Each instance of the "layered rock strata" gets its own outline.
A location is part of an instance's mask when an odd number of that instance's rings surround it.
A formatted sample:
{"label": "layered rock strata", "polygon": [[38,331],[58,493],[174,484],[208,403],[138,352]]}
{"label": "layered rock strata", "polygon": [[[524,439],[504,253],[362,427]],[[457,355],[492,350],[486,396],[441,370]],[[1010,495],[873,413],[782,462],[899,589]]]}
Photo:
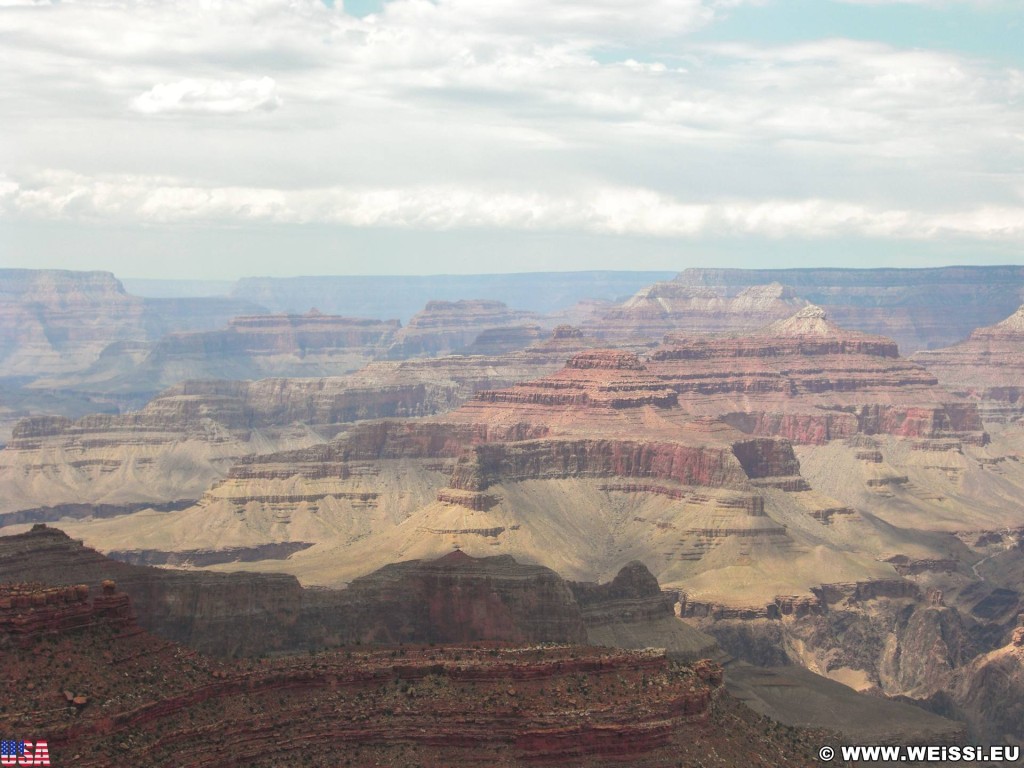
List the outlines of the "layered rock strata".
{"label": "layered rock strata", "polygon": [[919,350],[946,347],[967,337],[973,329],[992,324],[1012,313],[1019,305],[1024,282],[1024,269],[1018,266],[994,266],[990,267],[949,267],[925,269],[812,269],[758,270],[695,268],[685,270],[667,284],[658,284],[658,291],[710,291],[724,299],[733,298],[752,287],[777,282],[788,286],[801,298],[825,308],[840,326],[894,339],[905,356]]}
{"label": "layered rock strata", "polygon": [[[692,660],[704,650],[714,651],[713,641],[676,619],[651,573],[639,563],[630,564],[609,586],[569,584],[548,568],[519,564],[510,557],[473,558],[457,550],[437,560],[395,563],[351,582],[346,590],[303,589],[293,577],[277,574],[186,572],[137,566],[108,559],[55,529],[38,526],[28,533],[0,538],[0,581],[28,578],[41,584],[13,589],[6,598],[0,594],[0,609],[52,605],[56,611],[47,621],[57,626],[76,623],[90,588],[107,591],[106,582],[114,580],[133,600],[140,625],[158,635],[222,657],[292,652],[356,643],[499,642],[512,643],[567,642],[648,647],[656,643]],[[66,578],[83,583],[76,589],[48,587]],[[625,642],[617,643],[610,627],[618,630]]]}
{"label": "layered rock strata", "polygon": [[903,437],[935,439],[949,438],[983,444],[987,439],[975,404],[937,385],[937,378],[920,366],[899,357],[896,344],[888,339],[839,328],[821,307],[809,306],[790,317],[749,335],[710,338],[673,335],[666,337],[664,345],[651,353],[647,362],[648,373],[676,393],[679,405],[690,412],[717,416],[748,433],[781,436],[797,442],[821,443],[858,434],[888,433]]}
{"label": "layered rock strata", "polygon": [[104,347],[119,341],[151,341],[171,330],[216,328],[233,316],[259,309],[258,305],[248,301],[222,298],[168,299],[145,299],[127,294],[121,283],[109,272],[76,272],[61,270],[0,269],[0,364],[7,375],[24,375],[32,378],[47,374],[83,370],[97,360]]}
{"label": "layered rock strata", "polygon": [[762,765],[812,766],[811,747],[824,735],[768,725],[723,691],[721,668],[710,662],[680,667],[656,651],[611,651],[571,646],[493,647],[405,647],[382,651],[358,647],[314,655],[243,663],[220,663],[144,633],[119,631],[100,625],[56,633],[44,644],[7,652],[12,683],[20,692],[17,703],[0,714],[5,732],[45,733],[52,762],[94,766],[125,762],[144,768],[172,764],[194,768],[232,763],[260,767],[292,762],[313,766],[334,766],[350,762],[399,766],[520,766],[524,765],[655,766],[714,757],[713,766],[741,765],[756,756]]}
{"label": "layered rock strata", "polygon": [[967,340],[947,348],[918,352],[912,358],[924,366],[946,386],[977,402],[985,421],[1006,423],[1019,420],[1024,412],[1024,306],[1009,317],[994,325],[974,330]]}
{"label": "layered rock strata", "polygon": [[[542,318],[534,313],[510,309],[505,303],[499,301],[482,300],[429,301],[423,310],[412,317],[407,325],[398,332],[388,354],[392,358],[405,358],[424,355],[435,356],[474,348],[483,349],[493,347],[505,351],[526,347],[541,336],[536,323]],[[526,331],[523,326],[533,326],[533,331]]]}
{"label": "layered rock strata", "polygon": [[619,306],[607,310],[588,322],[588,329],[607,339],[638,337],[656,340],[670,333],[683,331],[705,333],[755,329],[791,315],[808,303],[790,288],[777,282],[749,287],[734,295],[727,295],[719,290],[672,281],[654,284],[640,291]]}
{"label": "layered rock strata", "polygon": [[163,506],[187,497],[199,497],[241,455],[313,444],[338,433],[352,422],[365,419],[418,417],[452,410],[480,390],[501,387],[559,368],[566,357],[593,343],[573,328],[567,328],[519,353],[498,357],[474,356],[371,364],[350,376],[310,379],[267,379],[250,382],[215,380],[188,381],[168,388],[136,413],[93,415],[74,420],[63,417],[39,417],[20,420],[0,457],[0,481],[8,492],[0,503],[0,513],[23,512],[0,523],[42,521],[90,514],[83,504],[102,505],[127,512],[146,504]]}

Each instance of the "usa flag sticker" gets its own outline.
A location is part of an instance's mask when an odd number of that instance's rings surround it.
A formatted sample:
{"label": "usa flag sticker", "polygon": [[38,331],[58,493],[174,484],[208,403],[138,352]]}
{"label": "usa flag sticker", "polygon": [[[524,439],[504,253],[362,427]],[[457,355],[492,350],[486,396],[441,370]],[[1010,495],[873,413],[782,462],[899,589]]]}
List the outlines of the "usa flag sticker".
{"label": "usa flag sticker", "polygon": [[0,766],[51,766],[47,742],[42,740],[35,741],[27,740],[1,740],[0,745]]}

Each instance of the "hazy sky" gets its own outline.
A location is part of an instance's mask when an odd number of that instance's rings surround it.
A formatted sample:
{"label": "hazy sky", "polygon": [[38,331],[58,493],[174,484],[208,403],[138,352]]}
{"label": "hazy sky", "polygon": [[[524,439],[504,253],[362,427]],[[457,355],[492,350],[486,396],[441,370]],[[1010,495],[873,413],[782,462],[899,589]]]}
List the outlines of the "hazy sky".
{"label": "hazy sky", "polygon": [[742,266],[870,266],[1024,262],[1024,4],[1019,0],[368,0],[329,4],[316,0],[0,0],[0,265],[108,269],[127,277],[210,277],[343,273],[496,272],[576,268],[674,269],[703,264]]}

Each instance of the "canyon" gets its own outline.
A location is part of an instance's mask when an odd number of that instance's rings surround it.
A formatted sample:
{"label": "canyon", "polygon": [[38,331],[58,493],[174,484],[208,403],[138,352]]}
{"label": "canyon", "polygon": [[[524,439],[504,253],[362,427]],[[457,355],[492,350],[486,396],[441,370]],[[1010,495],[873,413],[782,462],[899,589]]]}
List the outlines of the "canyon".
{"label": "canyon", "polygon": [[[1024,491],[1024,433],[1020,416],[1021,268],[997,267],[929,270],[691,270],[620,300],[514,310],[497,299],[443,298],[396,321],[358,319],[265,302],[278,315],[242,313],[217,325],[110,343],[107,373],[93,360],[97,386],[70,414],[33,415],[14,423],[0,461],[0,580],[101,587],[110,578],[129,595],[142,628],[223,658],[385,644],[559,643],[665,648],[671,661],[724,660],[728,688],[757,711],[795,727],[825,727],[808,713],[839,707],[847,692],[917,707],[886,737],[880,716],[854,702],[849,717],[880,738],[1020,743],[1024,530],[1018,501]],[[164,388],[131,413],[81,413],[102,396],[114,411],[126,402],[100,392],[123,373],[123,392],[159,350],[151,386]],[[52,369],[36,382],[80,373]],[[52,521],[71,536],[37,527]]]}
{"label": "canyon", "polygon": [[[45,733],[52,754],[96,755],[97,764],[110,759],[108,749],[129,753],[134,765],[165,764],[186,737],[207,743],[211,727],[232,737],[211,742],[197,766],[211,754],[249,760],[261,750],[278,756],[301,744],[315,765],[333,764],[339,749],[447,765],[505,759],[509,765],[600,759],[600,764],[661,765],[668,754],[687,755],[686,748],[714,748],[721,765],[733,765],[752,744],[764,741],[764,765],[792,765],[810,745],[845,738],[822,728],[844,730],[845,719],[874,711],[871,739],[896,739],[927,732],[933,741],[958,742],[964,737],[959,725],[902,704],[866,699],[840,702],[833,717],[813,717],[796,728],[772,723],[737,701],[725,690],[721,666],[700,656],[719,653],[711,640],[672,615],[671,603],[642,563],[630,563],[608,584],[565,582],[547,569],[519,564],[507,557],[475,559],[457,551],[432,562],[400,562],[352,583],[346,591],[306,590],[287,577],[251,574],[184,573],[117,563],[41,524],[26,534],[0,539],[0,653],[15,673],[10,683],[23,691],[16,706],[0,709],[0,723]],[[279,749],[266,740],[294,718],[305,719],[302,737]],[[682,643],[661,651],[648,647],[651,639],[665,640],[669,623]],[[778,706],[783,715],[806,721],[806,715]],[[546,693],[560,699],[555,709],[541,701]],[[813,696],[813,689],[799,682],[791,687]],[[601,638],[615,634],[614,649]],[[30,581],[6,581],[14,573]]]}

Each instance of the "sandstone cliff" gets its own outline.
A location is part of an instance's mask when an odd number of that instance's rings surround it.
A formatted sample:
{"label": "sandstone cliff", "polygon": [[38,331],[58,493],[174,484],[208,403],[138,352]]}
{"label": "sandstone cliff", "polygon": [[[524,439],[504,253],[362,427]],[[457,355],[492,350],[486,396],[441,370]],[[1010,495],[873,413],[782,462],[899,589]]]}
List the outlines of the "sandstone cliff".
{"label": "sandstone cliff", "polygon": [[45,374],[81,370],[95,361],[106,346],[120,340],[146,341],[155,339],[172,329],[181,330],[212,328],[225,322],[229,317],[258,309],[258,305],[246,301],[221,298],[185,299],[145,299],[127,294],[120,282],[107,272],[77,272],[58,270],[0,269],[0,362],[6,375],[40,376]]}
{"label": "sandstone cliff", "polygon": [[[394,344],[389,348],[388,357],[399,359],[423,355],[434,356],[472,349],[474,344],[482,352],[491,346],[505,352],[525,347],[541,336],[536,324],[541,317],[534,313],[510,309],[504,302],[489,300],[428,301],[423,310],[412,317],[407,325],[396,334]],[[536,327],[532,332],[523,330],[528,324]]]}
{"label": "sandstone cliff", "polygon": [[656,339],[673,332],[682,331],[706,333],[758,328],[790,315],[807,303],[790,288],[777,282],[764,285],[753,285],[736,295],[729,296],[718,290],[671,281],[654,284],[640,291],[620,305],[601,313],[586,324],[597,334],[608,339],[636,337]]}
{"label": "sandstone cliff", "polygon": [[1024,412],[1024,306],[1009,317],[994,325],[974,330],[967,340],[947,348],[918,352],[912,358],[928,369],[947,387],[966,394],[970,399],[976,401],[986,421],[1006,423],[1020,419]]}
{"label": "sandstone cliff", "polygon": [[1024,269],[1018,266],[989,267],[948,267],[924,269],[813,269],[758,270],[695,268],[685,270],[669,283],[675,289],[710,290],[725,298],[733,297],[750,287],[776,282],[789,286],[801,298],[825,308],[840,326],[894,339],[905,356],[919,350],[944,347],[966,338],[973,329],[991,324],[1009,315],[1019,306],[1024,280]]}
{"label": "sandstone cliff", "polygon": [[[825,734],[770,725],[731,698],[722,689],[721,668],[711,662],[679,667],[657,651],[613,651],[567,646],[500,647],[494,646],[401,647],[383,651],[357,647],[315,655],[248,662],[220,663],[129,626],[105,624],[52,628],[43,642],[10,646],[5,626],[0,622],[0,642],[19,701],[0,712],[0,724],[6,732],[44,734],[51,763],[96,766],[127,763],[142,768],[170,765],[202,768],[228,764],[268,766],[290,762],[323,767],[349,763],[431,767],[556,765],[653,767],[712,758],[714,766],[734,766],[756,759],[764,766],[813,766],[812,750]],[[29,607],[18,617],[29,621],[44,608]]]}
{"label": "sandstone cliff", "polygon": [[[626,567],[609,586],[569,584],[548,568],[518,563],[510,557],[473,558],[457,550],[437,560],[397,562],[351,582],[345,590],[303,589],[294,577],[278,574],[187,572],[131,565],[106,558],[55,529],[39,526],[25,534],[0,538],[0,581],[29,581],[55,585],[70,580],[99,591],[105,581],[114,580],[132,600],[140,625],[153,633],[217,656],[253,656],[267,653],[296,652],[345,644],[452,643],[490,642],[521,643],[563,642],[648,647],[656,640],[678,656],[693,659],[714,648],[714,641],[676,620],[654,577],[639,562]],[[20,590],[29,603],[35,591],[44,594],[43,603],[69,607],[70,612],[45,619],[55,626],[78,625],[91,620],[76,608],[84,600],[80,593],[41,588]]]}

